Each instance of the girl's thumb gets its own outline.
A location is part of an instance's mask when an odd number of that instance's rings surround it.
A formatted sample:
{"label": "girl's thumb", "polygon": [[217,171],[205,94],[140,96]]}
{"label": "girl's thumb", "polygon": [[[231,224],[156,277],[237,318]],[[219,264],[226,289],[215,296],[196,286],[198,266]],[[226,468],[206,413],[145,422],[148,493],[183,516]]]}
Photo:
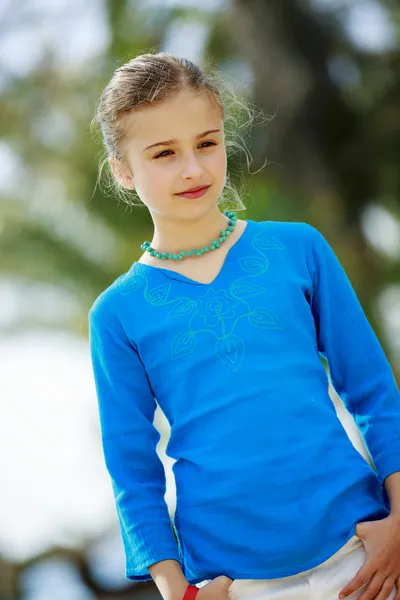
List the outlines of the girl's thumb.
{"label": "girl's thumb", "polygon": [[222,576],[218,576],[212,580],[209,584],[209,585],[213,583],[215,585],[217,585],[225,589],[225,588],[228,589],[232,583],[233,581],[232,579],[227,576],[221,575]]}

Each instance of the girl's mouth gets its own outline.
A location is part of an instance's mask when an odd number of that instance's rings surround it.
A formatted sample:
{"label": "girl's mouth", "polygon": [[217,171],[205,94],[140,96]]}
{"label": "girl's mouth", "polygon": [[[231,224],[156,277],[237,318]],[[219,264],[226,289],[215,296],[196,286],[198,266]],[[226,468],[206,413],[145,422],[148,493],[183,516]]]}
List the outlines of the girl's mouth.
{"label": "girl's mouth", "polygon": [[202,196],[206,193],[210,186],[205,186],[195,191],[189,192],[189,191],[181,193],[175,194],[179,196],[187,198],[194,199],[198,198]]}

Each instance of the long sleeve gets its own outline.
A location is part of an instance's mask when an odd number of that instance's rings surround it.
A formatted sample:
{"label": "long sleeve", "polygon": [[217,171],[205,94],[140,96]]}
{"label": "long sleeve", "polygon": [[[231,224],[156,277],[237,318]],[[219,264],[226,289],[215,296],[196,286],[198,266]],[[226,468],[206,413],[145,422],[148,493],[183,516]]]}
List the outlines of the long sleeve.
{"label": "long sleeve", "polygon": [[[400,400],[399,391],[390,365],[378,340],[364,312],[356,294],[342,266],[328,242],[316,228],[309,226],[311,231],[310,269],[312,270],[313,286],[311,306],[316,327],[318,350],[328,363],[328,370],[332,385],[353,417],[360,431],[376,469],[380,484],[392,473],[400,470]],[[386,490],[384,496],[387,502]]]}
{"label": "long sleeve", "polygon": [[137,351],[127,338],[118,319],[108,314],[106,320],[91,309],[89,313],[89,341],[98,403],[104,459],[111,481],[126,558],[126,577],[131,580],[151,580],[147,567],[161,560],[174,559],[180,562],[178,546],[173,533],[172,523],[165,500],[166,482],[164,467],[156,451],[160,435],[153,424],[156,404],[144,366]]}

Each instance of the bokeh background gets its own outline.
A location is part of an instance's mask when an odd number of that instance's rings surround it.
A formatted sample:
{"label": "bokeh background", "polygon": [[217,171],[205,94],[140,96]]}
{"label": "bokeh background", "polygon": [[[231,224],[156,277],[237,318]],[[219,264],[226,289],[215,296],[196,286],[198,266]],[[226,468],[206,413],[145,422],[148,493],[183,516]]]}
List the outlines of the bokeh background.
{"label": "bokeh background", "polygon": [[[244,156],[236,156],[230,164],[233,179],[246,185],[242,218],[305,221],[317,227],[330,241],[348,274],[397,377],[400,366],[400,47],[400,4],[395,0],[22,0],[0,0],[0,386],[0,600],[79,600],[160,597],[153,582],[135,584],[124,578],[124,559],[110,484],[102,458],[97,408],[88,348],[87,313],[94,298],[141,255],[140,243],[151,236],[151,221],[146,208],[128,208],[96,186],[99,161],[103,152],[100,140],[89,130],[97,99],[115,69],[135,55],[152,50],[166,50],[200,62],[210,60],[231,80],[237,89],[275,119],[254,128],[249,146],[255,161],[249,174]],[[168,424],[158,408],[155,423],[162,435],[158,449],[166,467],[168,504],[173,516],[175,501],[172,461],[164,452],[169,433]],[[369,460],[358,431],[333,389],[331,393],[337,412],[355,446]]]}

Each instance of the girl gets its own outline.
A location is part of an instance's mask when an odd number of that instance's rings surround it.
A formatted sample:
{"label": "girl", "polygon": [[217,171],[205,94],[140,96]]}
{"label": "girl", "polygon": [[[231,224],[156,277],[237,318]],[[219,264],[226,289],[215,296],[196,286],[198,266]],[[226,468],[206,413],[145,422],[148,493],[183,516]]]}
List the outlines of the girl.
{"label": "girl", "polygon": [[[229,183],[226,176],[228,147],[226,125],[235,121],[227,110],[217,81],[188,60],[163,53],[139,55],[115,71],[98,104],[97,119],[101,126],[109,164],[116,182],[127,190],[134,190],[150,212],[154,225],[152,241],[143,241],[141,257],[96,298],[89,312],[90,344],[97,393],[105,462],[110,475],[126,557],[126,578],[136,581],[154,580],[164,600],[180,600],[199,594],[199,600],[239,600],[257,597],[270,600],[335,599],[340,595],[365,600],[400,599],[400,399],[392,370],[345,273],[328,242],[319,231],[308,223],[242,220],[232,211],[219,210]],[[164,497],[166,489],[165,472],[155,449],[160,437],[152,422],[157,400],[172,428],[166,454],[173,457],[177,496],[176,512],[172,523]],[[362,433],[377,470],[373,469],[354,448],[337,416],[329,396],[327,375],[321,357],[328,361],[330,378]]]}

